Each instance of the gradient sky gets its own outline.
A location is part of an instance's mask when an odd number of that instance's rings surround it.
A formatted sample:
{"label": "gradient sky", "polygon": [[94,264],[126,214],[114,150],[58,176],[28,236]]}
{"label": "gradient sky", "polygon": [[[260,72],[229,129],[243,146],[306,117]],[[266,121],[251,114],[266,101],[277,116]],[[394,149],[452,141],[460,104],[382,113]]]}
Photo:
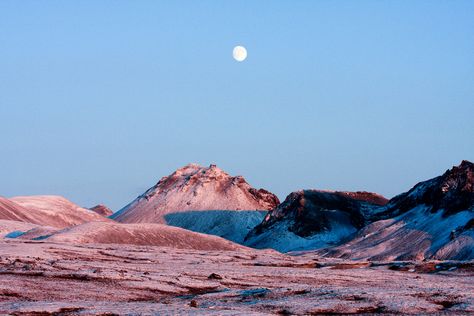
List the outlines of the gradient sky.
{"label": "gradient sky", "polygon": [[[474,160],[474,1],[94,1],[2,1],[0,9],[0,195],[59,194],[85,207],[104,202],[116,211],[163,177],[190,161],[206,165],[214,163],[233,175],[242,174],[253,186],[266,188],[283,198],[292,191],[304,188],[375,191],[390,197],[411,188],[415,183],[440,174],[463,159]],[[245,45],[250,55],[240,64],[232,59],[232,49],[237,44]]]}

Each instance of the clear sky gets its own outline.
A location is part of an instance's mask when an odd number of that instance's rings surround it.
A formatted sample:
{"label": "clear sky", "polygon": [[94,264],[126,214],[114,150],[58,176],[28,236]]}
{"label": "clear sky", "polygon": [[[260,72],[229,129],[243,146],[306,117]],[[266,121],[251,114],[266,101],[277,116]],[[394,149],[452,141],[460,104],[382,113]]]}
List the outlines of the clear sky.
{"label": "clear sky", "polygon": [[[474,1],[8,1],[0,2],[0,195],[60,194],[83,206],[104,203],[117,210],[163,177],[190,161],[206,165],[214,163],[233,175],[243,175],[253,186],[266,188],[283,198],[292,191],[305,188],[376,191],[389,197],[407,190],[417,182],[440,174],[463,159],[474,160]],[[232,59],[232,48],[240,44],[248,49],[248,58],[240,63]]]}

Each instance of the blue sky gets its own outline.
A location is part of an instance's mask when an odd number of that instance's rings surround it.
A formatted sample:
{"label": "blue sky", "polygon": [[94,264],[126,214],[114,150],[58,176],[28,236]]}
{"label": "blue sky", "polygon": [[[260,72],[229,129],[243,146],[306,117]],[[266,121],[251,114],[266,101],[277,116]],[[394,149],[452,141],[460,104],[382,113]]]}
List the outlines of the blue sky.
{"label": "blue sky", "polygon": [[[408,189],[417,182],[440,174],[463,159],[474,160],[474,1],[66,1],[4,1],[0,1],[0,195],[60,194],[86,207],[102,202],[117,210],[173,170],[190,162],[205,164],[215,163],[229,173],[243,175],[252,185],[273,191],[282,199],[292,191],[305,188],[376,191],[389,197]],[[248,58],[240,64],[232,59],[232,48],[240,43],[248,49]]]}

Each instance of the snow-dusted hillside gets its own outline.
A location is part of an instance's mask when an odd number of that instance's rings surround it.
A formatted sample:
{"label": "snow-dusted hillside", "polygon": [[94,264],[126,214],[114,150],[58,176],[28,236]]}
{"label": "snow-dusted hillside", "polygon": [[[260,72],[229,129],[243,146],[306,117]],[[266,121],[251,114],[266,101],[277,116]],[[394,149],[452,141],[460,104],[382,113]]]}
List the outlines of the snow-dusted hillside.
{"label": "snow-dusted hillside", "polygon": [[361,230],[353,240],[336,248],[319,251],[322,255],[359,259],[384,260],[420,260],[428,258],[465,260],[474,258],[474,164],[464,160],[460,165],[447,171],[441,176],[417,184],[409,191],[394,198],[384,207],[377,210],[372,216],[373,223]]}
{"label": "snow-dusted hillside", "polygon": [[[202,167],[195,164],[190,164],[161,179],[157,184],[119,211],[111,216],[115,220],[126,223],[166,223],[165,215],[172,213],[187,211],[224,210],[271,210],[279,204],[278,198],[267,190],[253,188],[240,176],[232,177],[216,166]],[[173,224],[177,225],[176,219]]]}
{"label": "snow-dusted hillside", "polygon": [[384,198],[376,194],[365,192],[338,192],[314,190],[305,190],[291,193],[277,208],[269,212],[263,221],[249,233],[245,240],[244,244],[251,247],[260,248],[271,248],[285,252],[289,251],[320,248],[338,244],[353,235],[366,224],[366,217],[382,204],[386,202]]}
{"label": "snow-dusted hillside", "polygon": [[354,239],[336,248],[319,251],[318,253],[325,256],[358,259],[367,259],[380,261],[403,260],[422,260],[426,258],[437,259],[451,259],[455,260],[474,259],[474,231],[465,226],[469,221],[473,221],[473,215],[472,211],[459,212],[445,218],[441,212],[431,213],[431,209],[423,204],[409,211],[394,218],[374,222],[360,231]]}

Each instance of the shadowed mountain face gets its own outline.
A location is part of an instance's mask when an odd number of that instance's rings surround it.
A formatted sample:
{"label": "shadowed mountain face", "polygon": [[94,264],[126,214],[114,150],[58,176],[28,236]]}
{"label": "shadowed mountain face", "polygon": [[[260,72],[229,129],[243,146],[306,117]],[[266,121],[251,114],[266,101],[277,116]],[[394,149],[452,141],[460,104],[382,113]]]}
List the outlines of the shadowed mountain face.
{"label": "shadowed mountain face", "polygon": [[179,227],[196,232],[219,236],[237,243],[242,244],[246,235],[256,226],[261,223],[267,212],[265,211],[233,211],[225,210],[221,211],[217,210],[213,210],[209,211],[190,211],[171,213],[165,215],[165,220],[168,225]]}
{"label": "shadowed mountain face", "polygon": [[111,216],[115,220],[126,223],[166,223],[165,214],[187,211],[216,210],[271,210],[279,204],[278,198],[273,194],[263,189],[254,189],[240,176],[232,177],[216,166],[203,167],[194,164],[190,164],[161,179],[157,184],[119,211]]}
{"label": "shadowed mountain face", "polygon": [[317,248],[340,242],[361,228],[367,223],[366,218],[371,211],[386,203],[386,199],[377,194],[365,192],[334,192],[314,190],[305,190],[291,193],[282,204],[268,213],[263,222],[253,229],[246,238],[246,245],[258,248],[272,248],[283,251]]}
{"label": "shadowed mountain face", "polygon": [[456,259],[461,260],[474,259],[474,164],[464,160],[460,165],[448,170],[441,176],[417,184],[410,190],[393,198],[389,203],[372,214],[370,220],[374,222],[361,230],[353,240],[336,248],[320,251],[322,255],[360,259],[383,260],[420,260],[429,258],[440,259]]}

